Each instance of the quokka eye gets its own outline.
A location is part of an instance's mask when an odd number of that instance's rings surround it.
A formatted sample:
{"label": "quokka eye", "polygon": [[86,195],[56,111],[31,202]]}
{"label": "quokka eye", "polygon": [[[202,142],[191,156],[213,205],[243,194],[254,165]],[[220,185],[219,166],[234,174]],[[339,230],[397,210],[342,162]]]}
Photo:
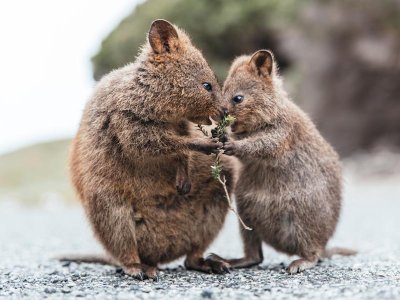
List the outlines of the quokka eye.
{"label": "quokka eye", "polygon": [[244,96],[240,95],[237,95],[232,98],[232,102],[235,104],[239,104],[240,103],[244,100]]}
{"label": "quokka eye", "polygon": [[212,85],[210,83],[206,82],[205,82],[202,84],[205,89],[210,92],[212,91]]}

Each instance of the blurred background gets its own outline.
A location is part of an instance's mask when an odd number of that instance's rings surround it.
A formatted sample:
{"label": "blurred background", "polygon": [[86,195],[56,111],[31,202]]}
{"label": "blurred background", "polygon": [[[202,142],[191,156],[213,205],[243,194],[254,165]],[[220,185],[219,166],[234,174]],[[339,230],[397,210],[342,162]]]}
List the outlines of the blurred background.
{"label": "blurred background", "polygon": [[134,60],[140,46],[144,42],[151,20],[164,18],[184,28],[202,51],[222,83],[232,60],[235,56],[264,48],[270,49],[275,53],[288,90],[293,99],[310,115],[328,141],[337,149],[344,161],[348,173],[355,174],[362,180],[386,180],[395,176],[400,168],[399,152],[400,148],[400,0],[297,1],[260,0],[246,1],[198,0],[96,1],[60,1],[42,0],[32,1],[0,2],[0,34],[1,38],[0,73],[0,202],[17,202],[27,204],[54,202],[75,202],[67,173],[67,159],[70,140],[77,129],[82,110],[96,81],[109,71]]}

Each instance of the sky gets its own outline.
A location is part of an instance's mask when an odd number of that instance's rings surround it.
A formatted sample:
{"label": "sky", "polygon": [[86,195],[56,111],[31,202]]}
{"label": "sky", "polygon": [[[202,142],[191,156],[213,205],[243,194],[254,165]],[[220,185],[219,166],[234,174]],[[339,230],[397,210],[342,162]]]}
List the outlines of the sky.
{"label": "sky", "polygon": [[[34,143],[73,136],[77,129],[83,108],[89,97],[95,83],[92,78],[92,71],[90,59],[98,50],[102,40],[124,17],[128,15],[141,0],[71,0],[67,1],[41,0],[0,1],[0,154]],[[136,53],[131,53],[134,58]]]}

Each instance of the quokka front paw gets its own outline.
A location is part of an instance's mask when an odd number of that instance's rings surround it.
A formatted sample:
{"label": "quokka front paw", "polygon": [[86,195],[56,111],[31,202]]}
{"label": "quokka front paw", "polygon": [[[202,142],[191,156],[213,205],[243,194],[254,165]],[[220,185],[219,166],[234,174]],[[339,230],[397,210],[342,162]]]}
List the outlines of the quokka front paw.
{"label": "quokka front paw", "polygon": [[176,184],[176,189],[179,195],[184,195],[189,193],[191,189],[191,184],[190,180],[186,179],[177,179]]}
{"label": "quokka front paw", "polygon": [[231,156],[233,156],[237,154],[237,143],[233,141],[228,141],[224,143],[223,150],[224,150],[223,154]]}
{"label": "quokka front paw", "polygon": [[208,140],[200,139],[195,139],[190,143],[189,144],[189,149],[203,153],[208,155],[213,154],[218,154],[221,149],[222,149],[223,145],[222,143],[217,140],[219,139],[211,139],[213,140],[207,139]]}

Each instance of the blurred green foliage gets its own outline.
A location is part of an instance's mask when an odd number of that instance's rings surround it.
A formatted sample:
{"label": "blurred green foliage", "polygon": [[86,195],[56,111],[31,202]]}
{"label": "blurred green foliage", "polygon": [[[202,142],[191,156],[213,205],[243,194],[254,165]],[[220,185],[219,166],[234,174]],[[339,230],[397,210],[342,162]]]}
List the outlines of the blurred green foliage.
{"label": "blurred green foliage", "polygon": [[[137,6],[133,12],[121,22],[119,26],[106,37],[102,43],[100,51],[92,59],[95,80],[97,80],[114,68],[120,67],[134,60],[139,48],[145,41],[148,30],[152,21],[160,18],[168,20],[188,32],[196,46],[201,49],[219,78],[224,79],[230,63],[236,55],[249,54],[261,48],[274,48],[276,42],[275,37],[277,32],[284,29],[296,19],[298,9],[309,1],[307,0],[302,1],[288,0],[254,0],[250,1],[236,0],[225,1],[219,0],[149,0]],[[285,68],[287,62],[284,56],[279,56],[281,68]]]}

